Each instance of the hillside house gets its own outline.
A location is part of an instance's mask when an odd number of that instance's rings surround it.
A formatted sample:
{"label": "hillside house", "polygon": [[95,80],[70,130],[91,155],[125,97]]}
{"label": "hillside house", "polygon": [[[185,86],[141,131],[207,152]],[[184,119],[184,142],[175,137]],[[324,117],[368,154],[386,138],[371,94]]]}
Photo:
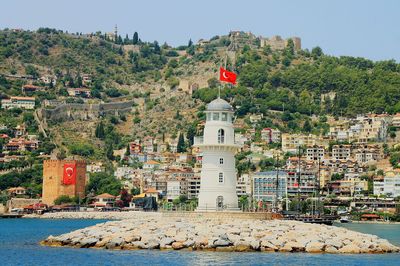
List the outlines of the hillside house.
{"label": "hillside house", "polygon": [[159,168],[161,164],[159,162],[152,160],[150,160],[146,162],[143,165],[143,170],[149,170],[153,171],[159,169]]}
{"label": "hillside house", "polygon": [[91,205],[91,206],[98,207],[110,207],[114,205],[116,198],[116,197],[107,193],[104,193],[99,195],[94,198],[95,200]]}
{"label": "hillside house", "polygon": [[41,91],[44,91],[47,90],[43,87],[38,86],[30,84],[27,84],[22,86],[22,92],[25,93],[29,93]]}
{"label": "hillside house", "polygon": [[74,97],[79,97],[90,98],[91,96],[91,90],[86,88],[68,88],[67,91],[69,96]]}
{"label": "hillside house", "polygon": [[8,99],[2,99],[1,102],[1,107],[4,109],[20,108],[23,109],[34,109],[35,107],[35,98],[33,97],[19,97],[15,96],[17,97],[11,97]]}
{"label": "hillside house", "polygon": [[8,189],[7,190],[7,194],[12,197],[18,196],[22,196],[26,195],[27,190],[25,189],[27,188],[21,187],[13,187]]}
{"label": "hillside house", "polygon": [[261,130],[261,139],[267,142],[268,143],[280,143],[281,141],[281,134],[280,130],[276,129],[269,128],[265,128]]}
{"label": "hillside house", "polygon": [[4,145],[6,151],[30,151],[38,149],[39,145],[39,142],[36,140],[27,140],[23,138],[14,138],[10,140],[9,141],[8,143]]}

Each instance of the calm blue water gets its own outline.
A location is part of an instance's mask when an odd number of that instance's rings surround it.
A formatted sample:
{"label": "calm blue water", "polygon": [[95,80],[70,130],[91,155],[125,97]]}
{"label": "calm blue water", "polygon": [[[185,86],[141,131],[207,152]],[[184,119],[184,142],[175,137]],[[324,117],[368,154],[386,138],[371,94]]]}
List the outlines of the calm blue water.
{"label": "calm blue water", "polygon": [[[119,265],[238,265],[325,265],[400,265],[400,254],[371,255],[367,254],[353,255],[308,254],[298,253],[230,253],[175,251],[114,251],[90,249],[58,248],[42,247],[37,243],[51,234],[55,235],[95,224],[102,221],[96,220],[52,220],[30,219],[0,219],[0,265]],[[345,226],[351,229],[379,235],[388,239],[393,243],[400,245],[400,225],[391,225],[351,224]]]}

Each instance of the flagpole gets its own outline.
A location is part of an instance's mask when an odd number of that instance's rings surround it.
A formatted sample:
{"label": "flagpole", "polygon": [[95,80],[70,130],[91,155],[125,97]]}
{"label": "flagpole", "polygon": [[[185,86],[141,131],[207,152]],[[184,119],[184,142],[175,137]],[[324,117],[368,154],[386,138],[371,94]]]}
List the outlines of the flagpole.
{"label": "flagpole", "polygon": [[[225,52],[224,67],[225,71],[227,68],[227,49]],[[220,83],[218,95],[218,98],[220,98],[221,89],[222,85],[221,81]]]}

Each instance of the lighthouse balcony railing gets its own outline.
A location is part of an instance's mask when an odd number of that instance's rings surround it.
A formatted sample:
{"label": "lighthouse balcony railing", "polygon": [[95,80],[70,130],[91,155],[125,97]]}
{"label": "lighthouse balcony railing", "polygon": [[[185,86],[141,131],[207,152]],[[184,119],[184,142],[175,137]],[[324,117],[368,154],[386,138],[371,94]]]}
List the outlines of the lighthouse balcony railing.
{"label": "lighthouse balcony railing", "polygon": [[[196,145],[200,145],[204,144],[204,137],[202,136],[196,136],[195,135],[193,144]],[[236,141],[234,141],[234,144],[239,145],[240,145],[240,142]],[[215,143],[218,144],[227,144],[223,142],[219,142],[221,143]]]}

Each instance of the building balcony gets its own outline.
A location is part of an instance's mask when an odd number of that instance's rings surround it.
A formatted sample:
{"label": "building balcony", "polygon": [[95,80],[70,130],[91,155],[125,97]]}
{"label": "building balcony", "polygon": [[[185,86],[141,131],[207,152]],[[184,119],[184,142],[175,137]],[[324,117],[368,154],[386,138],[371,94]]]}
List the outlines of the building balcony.
{"label": "building balcony", "polygon": [[194,145],[199,145],[203,144],[204,140],[203,136],[195,136],[194,139]]}

